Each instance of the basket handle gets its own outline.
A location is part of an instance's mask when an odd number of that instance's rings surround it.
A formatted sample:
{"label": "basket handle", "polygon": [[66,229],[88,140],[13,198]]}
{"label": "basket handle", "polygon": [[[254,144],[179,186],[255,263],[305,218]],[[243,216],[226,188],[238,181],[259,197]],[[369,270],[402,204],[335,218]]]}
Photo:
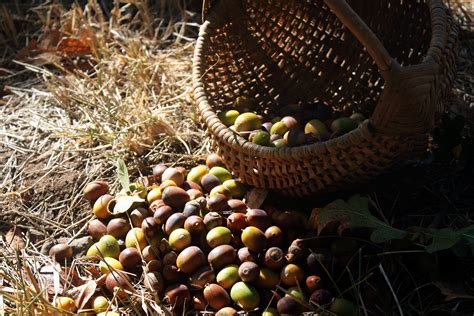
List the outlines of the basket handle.
{"label": "basket handle", "polygon": [[391,69],[391,65],[395,61],[390,55],[378,38],[367,25],[345,0],[323,0],[326,4],[337,17],[363,45],[367,50],[369,54],[373,59],[381,71],[386,71]]}

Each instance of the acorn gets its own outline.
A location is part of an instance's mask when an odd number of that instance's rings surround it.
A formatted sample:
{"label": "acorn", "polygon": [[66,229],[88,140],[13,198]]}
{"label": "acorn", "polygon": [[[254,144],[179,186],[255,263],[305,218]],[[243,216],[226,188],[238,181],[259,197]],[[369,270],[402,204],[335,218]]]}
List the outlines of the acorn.
{"label": "acorn", "polygon": [[[166,205],[160,207],[155,211],[153,216],[156,223],[160,225],[165,224],[168,218],[173,214],[174,214],[174,210],[170,206]],[[140,226],[141,228],[141,223]]]}
{"label": "acorn", "polygon": [[345,299],[341,298],[337,298],[332,301],[332,302],[329,308],[329,311],[340,316],[354,316],[358,315],[358,309],[356,305],[355,305],[351,302]]}
{"label": "acorn", "polygon": [[244,215],[247,211],[247,206],[242,200],[238,199],[231,199],[227,201],[227,203],[231,211],[235,213],[244,213]]}
{"label": "acorn", "polygon": [[108,183],[104,181],[101,181],[97,180],[87,184],[84,188],[83,193],[84,198],[92,202],[96,200],[101,196],[107,193],[109,189]]}
{"label": "acorn", "polygon": [[64,262],[64,260],[71,258],[73,255],[73,250],[71,246],[67,244],[55,244],[49,251],[49,255],[54,258],[57,262]]}
{"label": "acorn", "polygon": [[143,221],[147,216],[148,218],[149,213],[147,209],[140,207],[138,207],[131,212],[129,217],[133,227],[141,227]]}
{"label": "acorn", "polygon": [[214,270],[209,266],[206,265],[196,270],[193,274],[190,279],[190,285],[198,288],[202,288],[207,284],[213,283],[215,281],[216,277]]}
{"label": "acorn", "polygon": [[221,309],[214,315],[219,316],[237,316],[238,314],[238,313],[234,308],[230,307],[225,307]]}
{"label": "acorn", "polygon": [[227,203],[228,199],[224,194],[217,193],[213,196],[208,198],[207,201],[207,209],[212,212],[216,212],[221,213],[226,211],[230,208],[229,207]]}
{"label": "acorn", "polygon": [[163,182],[167,180],[171,180],[179,187],[182,185],[185,179],[184,176],[185,175],[176,168],[170,167],[166,169],[165,169],[163,173],[162,172],[161,182]]}
{"label": "acorn", "polygon": [[261,268],[260,267],[260,272],[257,281],[258,286],[269,289],[274,289],[278,285],[280,281],[280,277],[277,273],[270,269],[265,267]]}
{"label": "acorn", "polygon": [[281,280],[285,285],[290,286],[296,286],[303,283],[304,281],[304,273],[302,269],[298,266],[294,264],[288,264],[281,270],[281,274],[280,276]]}
{"label": "acorn", "polygon": [[144,232],[141,228],[131,228],[133,229],[129,230],[127,234],[125,239],[125,243],[126,247],[130,248],[133,247],[138,248],[141,250],[147,246],[148,242],[146,238],[146,236]]}
{"label": "acorn", "polygon": [[257,256],[257,254],[249,249],[248,247],[243,247],[239,249],[237,254],[238,256],[238,258],[241,263],[249,261],[253,262],[257,262],[258,261]]}
{"label": "acorn", "polygon": [[159,233],[160,229],[160,225],[155,222],[154,217],[146,217],[142,222],[141,228],[148,237],[153,237]]}
{"label": "acorn", "polygon": [[54,304],[55,307],[60,310],[72,313],[74,313],[77,311],[77,307],[74,300],[73,299],[69,297],[60,296],[55,299]]}
{"label": "acorn", "polygon": [[270,247],[266,252],[264,258],[264,262],[267,267],[271,269],[276,270],[280,269],[284,266],[286,262],[284,253],[280,248],[276,247]]}
{"label": "acorn", "polygon": [[236,251],[232,246],[228,245],[220,245],[213,249],[212,250],[208,255],[208,261],[211,266],[215,269],[219,269],[224,266],[225,266],[234,262],[236,258]]}
{"label": "acorn", "polygon": [[184,249],[190,245],[191,243],[191,234],[186,230],[182,228],[178,228],[174,230],[173,230],[169,236],[168,240],[171,248],[176,251],[180,251]]}
{"label": "acorn", "polygon": [[161,179],[163,173],[168,167],[164,164],[157,164],[159,165],[155,165],[152,169],[152,174],[160,179]]}
{"label": "acorn", "polygon": [[265,235],[267,239],[268,243],[269,246],[276,247],[280,247],[283,243],[284,239],[284,235],[281,229],[277,226],[269,226],[265,231]]}
{"label": "acorn", "polygon": [[210,230],[218,226],[223,226],[224,224],[224,218],[219,214],[215,212],[210,212],[205,215],[203,221],[206,226],[207,230]]}
{"label": "acorn", "polygon": [[98,219],[93,219],[88,225],[87,231],[90,236],[95,240],[99,239],[103,236],[107,234],[107,228],[105,224],[101,221]]}
{"label": "acorn", "polygon": [[[191,201],[196,200],[204,196],[204,195],[200,190],[192,189],[188,189],[190,190],[186,190],[186,191],[189,196]],[[188,213],[185,214],[185,215],[186,216]],[[185,206],[186,208],[186,205]]]}
{"label": "acorn", "polygon": [[174,284],[167,287],[165,291],[165,301],[173,307],[173,309],[180,310],[184,309],[186,306],[191,304],[191,297],[190,292],[187,286],[183,284]]}
{"label": "acorn", "polygon": [[239,282],[238,266],[234,264],[233,264],[223,268],[217,275],[216,278],[217,283],[225,289],[230,289],[238,280]]}
{"label": "acorn", "polygon": [[238,273],[238,274],[241,280],[245,282],[252,282],[258,279],[259,273],[260,275],[260,269],[259,267],[256,263],[249,261],[245,262],[244,262],[239,266]]}
{"label": "acorn", "polygon": [[215,153],[211,153],[206,159],[206,166],[210,169],[213,167],[218,166],[225,167],[225,165],[223,161],[220,156]]}
{"label": "acorn", "polygon": [[150,262],[148,261],[160,259],[160,252],[158,248],[159,247],[148,245],[142,251],[142,255],[145,262]]}
{"label": "acorn", "polygon": [[109,218],[112,214],[109,209],[109,204],[114,201],[115,201],[113,196],[108,194],[106,194],[99,196],[94,202],[92,211],[95,216],[100,219],[104,219]]}
{"label": "acorn", "polygon": [[169,236],[173,231],[179,228],[183,228],[186,217],[181,213],[173,213],[167,220],[165,224],[164,229],[165,234]]}
{"label": "acorn", "polygon": [[227,227],[221,226],[219,226],[214,228],[207,233],[206,238],[208,245],[212,248],[214,248],[220,245],[227,244],[229,244],[232,238],[232,233]]}
{"label": "acorn", "polygon": [[178,255],[177,254],[175,251],[170,251],[163,256],[163,260],[162,260],[164,265],[176,265]]}
{"label": "acorn", "polygon": [[189,217],[195,215],[199,215],[200,213],[201,207],[198,201],[192,200],[188,202],[187,202],[184,207],[183,212],[182,212],[185,217]]}
{"label": "acorn", "polygon": [[180,271],[185,273],[190,274],[194,272],[199,268],[205,264],[206,264],[206,258],[202,250],[195,246],[190,246],[181,251],[176,260],[176,264]]}
{"label": "acorn", "polygon": [[278,300],[277,307],[277,309],[280,314],[289,315],[295,315],[299,314],[300,308],[300,306],[298,302],[293,298],[289,296],[285,296]]}
{"label": "acorn", "polygon": [[207,174],[203,176],[201,180],[201,184],[205,192],[209,193],[212,189],[221,184],[219,178],[212,174]]}
{"label": "acorn", "polygon": [[179,187],[171,186],[166,188],[165,188],[162,193],[162,199],[165,204],[170,206],[175,210],[179,210],[183,208],[186,203],[190,201],[190,198],[187,192],[181,188]]}
{"label": "acorn", "polygon": [[169,245],[169,243],[167,239],[166,238],[162,238],[159,242],[158,247],[161,253],[163,254],[167,254],[171,249]]}
{"label": "acorn", "polygon": [[316,290],[320,289],[322,286],[322,282],[321,278],[317,275],[311,275],[307,277],[305,283],[307,288],[309,292],[313,292]]}
{"label": "acorn", "polygon": [[194,167],[188,172],[186,180],[189,181],[191,181],[199,185],[201,184],[201,181],[202,177],[208,173],[208,169],[207,166],[203,165],[199,165]]}
{"label": "acorn", "polygon": [[163,267],[162,274],[164,279],[169,285],[169,283],[180,282],[182,279],[182,275],[179,270],[175,265],[166,265]]}
{"label": "acorn", "polygon": [[248,283],[244,282],[237,282],[231,287],[230,295],[235,304],[245,310],[251,310],[257,307],[260,301],[260,297],[258,291],[252,286]]}
{"label": "acorn", "polygon": [[305,247],[300,239],[295,239],[292,243],[288,249],[288,252],[286,256],[287,261],[291,263],[296,263],[302,260],[303,260],[306,255],[306,247]]}
{"label": "acorn", "polygon": [[247,224],[250,226],[254,226],[258,228],[263,231],[265,231],[271,224],[271,219],[265,211],[260,209],[249,209],[245,215]]}
{"label": "acorn", "polygon": [[199,293],[194,293],[192,300],[194,309],[198,311],[202,311],[206,309],[206,307],[208,304],[204,297],[203,293],[201,292],[197,292]]}
{"label": "acorn", "polygon": [[265,235],[259,228],[252,226],[247,226],[242,232],[241,239],[244,245],[250,249],[256,252],[259,252],[266,248],[267,244],[267,241]]}
{"label": "acorn", "polygon": [[155,259],[148,262],[145,267],[145,272],[151,272],[156,271],[161,272],[163,269],[163,265],[160,259]]}
{"label": "acorn", "polygon": [[203,220],[200,216],[195,215],[191,215],[193,216],[190,216],[186,219],[184,224],[184,228],[192,234],[196,234],[197,235],[205,231],[206,227]]}
{"label": "acorn", "polygon": [[206,300],[213,309],[218,310],[228,306],[232,303],[229,296],[225,289],[220,286],[221,285],[215,284],[209,284],[209,285],[205,287],[203,293]]}
{"label": "acorn", "polygon": [[247,224],[244,213],[231,213],[227,218],[227,227],[233,232],[239,232],[244,229],[247,225]]}
{"label": "acorn", "polygon": [[128,277],[125,273],[121,271],[115,270],[108,274],[106,278],[106,287],[109,291],[110,293],[114,293],[114,291],[117,291],[117,295],[121,298],[125,298],[126,294],[123,290],[133,291],[133,288],[129,281]]}
{"label": "acorn", "polygon": [[122,218],[112,218],[107,225],[107,234],[111,235],[118,239],[124,238],[127,234],[128,232],[131,228],[129,223],[126,219]]}
{"label": "acorn", "polygon": [[331,292],[325,289],[318,289],[311,293],[309,303],[314,303],[320,306],[322,306],[330,303],[334,297],[331,293]]}
{"label": "acorn", "polygon": [[232,195],[229,189],[226,187],[222,185],[218,185],[211,190],[209,194],[209,197],[213,197],[218,194],[222,194],[222,195],[226,196],[227,200],[230,200],[232,197]]}
{"label": "acorn", "polygon": [[267,308],[263,311],[262,316],[278,316],[280,315],[277,309],[276,309],[272,307],[269,307]]}
{"label": "acorn", "polygon": [[155,271],[153,271],[145,274],[144,281],[145,288],[150,292],[154,292],[160,294],[163,292],[164,288],[164,284],[162,276],[159,272]]}
{"label": "acorn", "polygon": [[125,249],[121,251],[119,257],[119,261],[126,270],[132,269],[133,268],[142,263],[142,259],[139,252],[136,248],[125,248]]}
{"label": "acorn", "polygon": [[306,259],[306,263],[308,268],[311,273],[321,275],[325,275],[327,271],[331,272],[332,263],[333,259],[331,253],[327,251],[321,250],[321,252],[319,253],[310,253]]}

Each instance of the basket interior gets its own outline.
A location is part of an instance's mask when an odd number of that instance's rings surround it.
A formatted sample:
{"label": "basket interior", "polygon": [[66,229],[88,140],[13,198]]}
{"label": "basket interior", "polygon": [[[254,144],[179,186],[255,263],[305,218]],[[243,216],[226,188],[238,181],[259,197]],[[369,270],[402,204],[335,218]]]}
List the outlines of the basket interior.
{"label": "basket interior", "polygon": [[[207,30],[208,38],[205,54],[205,72],[203,82],[214,111],[228,108],[240,94],[257,99],[259,113],[273,112],[277,107],[298,102],[310,103],[319,100],[327,101],[335,110],[346,112],[359,111],[369,116],[375,107],[384,83],[379,74],[377,67],[362,45],[352,35],[321,0],[227,0],[218,2],[208,17],[210,24]],[[429,47],[431,35],[430,11],[426,0],[348,0],[348,2],[380,39],[390,54],[402,65],[419,64]]]}

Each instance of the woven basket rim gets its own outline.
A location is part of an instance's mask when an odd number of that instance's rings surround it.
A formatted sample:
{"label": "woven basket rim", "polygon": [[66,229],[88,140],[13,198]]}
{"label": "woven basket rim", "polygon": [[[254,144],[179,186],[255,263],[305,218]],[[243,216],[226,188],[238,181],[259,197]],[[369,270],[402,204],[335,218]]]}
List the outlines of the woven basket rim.
{"label": "woven basket rim", "polygon": [[[202,80],[202,76],[206,70],[202,69],[204,58],[204,52],[207,36],[207,30],[214,21],[219,18],[216,11],[212,9],[212,5],[204,5],[203,16],[205,20],[201,26],[195,48],[193,59],[193,67],[192,72],[194,91],[194,96],[202,119],[214,135],[224,140],[234,149],[243,153],[266,158],[285,160],[303,159],[309,155],[319,152],[324,147],[331,147],[335,145],[343,147],[365,134],[376,132],[376,127],[367,119],[354,130],[350,132],[332,139],[317,143],[294,147],[289,147],[277,148],[259,145],[253,143],[231,130],[221,122],[212,108],[207,98]],[[441,0],[427,0],[428,8],[430,12],[431,28],[431,38],[429,47],[423,60],[418,64],[405,66],[401,66],[392,58],[393,71],[413,67],[419,67],[423,65],[438,66],[443,53],[443,49],[448,39],[446,7]],[[379,66],[379,71],[382,77],[386,77],[391,70],[381,70]]]}

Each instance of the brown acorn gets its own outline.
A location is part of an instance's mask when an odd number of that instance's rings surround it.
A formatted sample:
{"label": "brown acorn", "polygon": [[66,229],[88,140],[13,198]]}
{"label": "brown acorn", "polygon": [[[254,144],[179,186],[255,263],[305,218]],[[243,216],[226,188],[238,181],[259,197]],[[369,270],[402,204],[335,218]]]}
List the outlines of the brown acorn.
{"label": "brown acorn", "polygon": [[219,213],[215,212],[208,212],[204,217],[203,221],[206,226],[207,230],[210,230],[218,226],[223,226],[225,221],[224,219]]}
{"label": "brown acorn", "polygon": [[176,264],[180,271],[185,273],[190,274],[194,272],[206,263],[206,258],[202,250],[195,246],[190,246],[181,251],[177,258]]}
{"label": "brown acorn", "polygon": [[192,298],[193,304],[194,309],[198,311],[202,311],[206,309],[207,303],[202,292],[197,292],[196,294],[195,292]]}
{"label": "brown acorn", "polygon": [[187,306],[191,304],[191,297],[190,292],[187,286],[183,284],[174,284],[167,287],[165,291],[165,301],[172,306],[173,309],[178,310],[182,310]]}
{"label": "brown acorn", "polygon": [[276,270],[280,269],[284,266],[286,262],[284,253],[280,248],[276,247],[272,247],[267,250],[265,254],[264,261],[265,265],[271,269]]}
{"label": "brown acorn", "polygon": [[247,211],[247,206],[242,200],[236,199],[232,199],[227,201],[228,205],[231,211],[235,213],[244,213],[244,215]]}
{"label": "brown acorn", "polygon": [[249,249],[248,247],[243,247],[238,250],[238,258],[241,263],[249,261],[253,262],[257,262],[258,261],[257,256],[257,254]]}
{"label": "brown acorn", "polygon": [[227,227],[233,232],[239,232],[244,229],[247,225],[247,224],[244,213],[233,213],[228,216],[227,221]]}
{"label": "brown acorn", "polygon": [[152,174],[160,179],[161,179],[163,173],[168,167],[164,164],[157,164],[159,165],[155,165],[152,169]]}
{"label": "brown acorn", "polygon": [[197,288],[203,288],[207,284],[213,283],[215,281],[216,277],[215,271],[209,266],[208,267],[207,265],[200,268],[196,271],[193,274],[190,279],[190,285]]}
{"label": "brown acorn", "polygon": [[209,169],[210,169],[213,167],[218,166],[225,167],[225,165],[223,161],[220,157],[220,156],[214,153],[211,153],[206,159],[206,164]]}
{"label": "brown acorn", "polygon": [[107,182],[98,180],[89,183],[86,185],[83,191],[83,197],[92,202],[96,200],[101,196],[107,194],[109,187]]}
{"label": "brown acorn", "polygon": [[161,225],[165,224],[167,220],[174,212],[174,211],[171,206],[165,205],[163,206],[162,206],[157,209],[156,210],[153,216],[156,223],[160,225]]}
{"label": "brown acorn", "polygon": [[249,226],[254,226],[258,228],[263,231],[265,231],[271,224],[271,219],[265,211],[260,209],[249,209],[245,215],[246,216],[246,220]]}
{"label": "brown acorn", "polygon": [[299,314],[300,309],[300,305],[299,304],[293,297],[289,296],[285,296],[278,300],[277,307],[278,312],[283,315],[295,315]]}
{"label": "brown acorn", "polygon": [[115,270],[107,275],[106,280],[106,287],[109,291],[110,293],[114,293],[114,291],[117,291],[117,295],[121,298],[125,298],[126,294],[123,290],[133,291],[133,288],[129,280],[127,275],[123,272],[118,270]]}
{"label": "brown acorn", "polygon": [[94,219],[88,224],[88,228],[87,229],[88,233],[94,240],[98,240],[103,236],[107,234],[107,228],[105,224],[101,221],[98,219]]}
{"label": "brown acorn", "polygon": [[304,273],[302,269],[298,266],[294,264],[287,264],[281,271],[280,277],[282,282],[286,285],[289,286],[298,286],[298,284],[302,284],[303,281],[304,283]]}
{"label": "brown acorn", "polygon": [[138,249],[134,248],[126,248],[120,252],[119,257],[119,261],[126,270],[132,269],[133,268],[141,264],[142,260],[139,252]]}
{"label": "brown acorn", "polygon": [[149,261],[145,267],[145,272],[151,272],[156,271],[161,272],[163,269],[163,265],[160,259],[156,259]]}
{"label": "brown acorn", "polygon": [[306,286],[309,292],[313,292],[316,290],[320,289],[322,286],[322,282],[321,278],[317,275],[311,275],[306,278]]}
{"label": "brown acorn", "polygon": [[147,209],[140,207],[131,212],[130,215],[130,220],[134,228],[135,227],[141,227],[143,221],[147,216],[148,218],[149,213]]}
{"label": "brown acorn", "polygon": [[195,215],[191,215],[193,216],[190,216],[186,219],[184,224],[184,228],[192,234],[196,234],[197,235],[203,233],[206,229],[206,227],[203,220],[200,216]]}
{"label": "brown acorn", "polygon": [[164,231],[166,235],[170,235],[173,230],[184,227],[184,223],[186,219],[186,217],[181,213],[173,213],[167,220],[164,227]]}
{"label": "brown acorn", "polygon": [[254,281],[258,279],[260,273],[260,269],[258,265],[256,263],[249,261],[245,262],[244,262],[239,266],[238,273],[242,281],[246,282],[250,282]]}
{"label": "brown acorn", "polygon": [[162,276],[159,272],[155,271],[153,271],[145,274],[144,281],[145,288],[150,292],[154,292],[160,294],[163,292],[164,288],[164,282]]}
{"label": "brown acorn", "polygon": [[216,212],[221,213],[226,211],[229,209],[228,202],[227,204],[228,198],[223,194],[217,193],[213,196],[208,198],[207,201],[207,209],[212,212]]}
{"label": "brown acorn", "polygon": [[184,207],[183,212],[182,212],[185,217],[189,217],[195,215],[195,216],[200,214],[201,208],[201,206],[198,201],[192,200],[188,202],[187,202]]}
{"label": "brown acorn", "polygon": [[224,266],[225,266],[234,262],[236,258],[236,251],[232,246],[228,245],[220,245],[213,249],[208,255],[208,261],[211,266],[215,269],[219,269]]}
{"label": "brown acorn", "polygon": [[150,262],[148,261],[159,259],[160,257],[160,253],[159,249],[155,246],[147,245],[142,251],[142,255],[145,262]]}
{"label": "brown acorn", "polygon": [[71,258],[73,254],[73,250],[71,246],[67,244],[55,244],[49,251],[49,255],[54,258],[57,262],[64,262],[64,260]]}
{"label": "brown acorn", "polygon": [[185,177],[181,170],[180,170],[176,168],[170,167],[166,169],[165,169],[163,173],[162,172],[161,182],[163,182],[167,180],[171,180],[179,187],[182,185],[185,180]]}
{"label": "brown acorn", "polygon": [[206,300],[213,309],[218,310],[220,309],[231,305],[231,301],[229,295],[226,290],[219,285],[214,283],[205,287],[203,293]]}
{"label": "brown acorn", "polygon": [[265,230],[265,235],[268,241],[268,246],[278,247],[282,246],[282,245],[284,241],[284,235],[281,229],[277,226],[271,226]]}
{"label": "brown acorn", "polygon": [[167,253],[163,256],[163,264],[166,265],[176,265],[176,261],[178,256],[176,252],[175,251],[171,251]]}
{"label": "brown acorn", "polygon": [[178,268],[174,265],[166,265],[163,267],[162,274],[164,279],[169,285],[169,283],[180,282],[182,279],[182,274],[180,273]]}
{"label": "brown acorn", "polygon": [[129,223],[126,219],[122,218],[113,218],[115,219],[111,219],[107,225],[107,234],[111,235],[118,239],[123,239],[127,234],[131,227]]}
{"label": "brown acorn", "polygon": [[201,184],[204,190],[208,193],[215,187],[221,184],[220,181],[215,175],[211,174],[207,174],[203,176],[201,180]]}
{"label": "brown acorn", "polygon": [[219,316],[237,316],[238,314],[238,312],[232,307],[223,307],[214,315]]}
{"label": "brown acorn", "polygon": [[181,210],[184,206],[186,203],[190,201],[190,198],[187,192],[179,187],[171,186],[164,189],[162,195],[162,199],[165,204],[170,206],[175,210]]}

